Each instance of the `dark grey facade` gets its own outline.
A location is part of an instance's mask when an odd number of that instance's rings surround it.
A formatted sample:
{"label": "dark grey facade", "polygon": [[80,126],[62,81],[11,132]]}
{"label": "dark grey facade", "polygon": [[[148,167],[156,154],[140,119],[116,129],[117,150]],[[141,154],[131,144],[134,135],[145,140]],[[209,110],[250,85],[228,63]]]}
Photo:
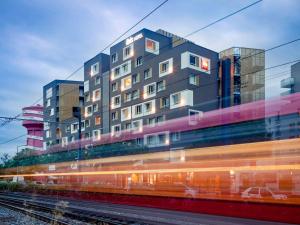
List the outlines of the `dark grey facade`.
{"label": "dark grey facade", "polygon": [[[125,40],[111,47],[110,52],[110,63],[111,67],[110,74],[110,113],[111,131],[112,135],[116,135],[120,130],[132,130],[140,133],[145,125],[153,125],[168,120],[190,115],[199,114],[200,117],[202,112],[212,110],[218,108],[218,68],[218,53],[163,31],[155,32],[145,29],[143,29]],[[142,140],[136,140],[150,147],[155,146],[169,145],[172,140],[171,135],[167,131],[164,133],[147,136]],[[179,141],[175,137],[173,141]]]}
{"label": "dark grey facade", "polygon": [[291,76],[288,78],[282,80],[281,83],[281,87],[284,88],[288,88],[288,90],[281,94],[284,95],[291,94],[293,93],[300,92],[300,62],[297,63],[292,65],[291,68]]}
{"label": "dark grey facade", "polygon": [[88,138],[99,139],[101,134],[105,133],[109,133],[110,126],[109,117],[109,67],[109,61],[110,57],[105,54],[101,53],[84,63],[84,92],[85,96],[84,109],[84,132],[83,137]]}
{"label": "dark grey facade", "polygon": [[78,137],[78,120],[75,118],[73,118],[72,107],[82,107],[84,99],[83,92],[83,82],[79,81],[59,80],[54,80],[48,84],[43,87],[43,94],[44,116],[44,133],[43,137],[44,143],[44,149],[47,149],[53,145],[60,144],[63,146],[67,145],[70,142],[75,141]]}

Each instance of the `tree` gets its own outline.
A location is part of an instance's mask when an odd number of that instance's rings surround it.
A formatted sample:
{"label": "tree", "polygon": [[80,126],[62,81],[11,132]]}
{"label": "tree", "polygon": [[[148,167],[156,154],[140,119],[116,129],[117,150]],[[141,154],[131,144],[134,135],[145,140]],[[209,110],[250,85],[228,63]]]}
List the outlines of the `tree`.
{"label": "tree", "polygon": [[10,157],[8,153],[2,153],[2,155],[0,157],[0,165],[4,165],[3,166],[7,164],[11,159],[11,155]]}

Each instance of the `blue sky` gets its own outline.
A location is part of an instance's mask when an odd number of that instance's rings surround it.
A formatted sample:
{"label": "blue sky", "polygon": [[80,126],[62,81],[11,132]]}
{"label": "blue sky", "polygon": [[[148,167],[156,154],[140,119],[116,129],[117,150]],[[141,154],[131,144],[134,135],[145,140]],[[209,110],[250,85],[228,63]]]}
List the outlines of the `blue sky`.
{"label": "blue sky", "polygon": [[[54,79],[63,79],[80,66],[87,60],[92,57],[119,35],[126,30],[161,2],[162,0],[141,1],[135,0],[126,1],[122,0],[103,1],[97,0],[42,0],[1,0],[0,5],[1,12],[0,20],[0,116],[13,116],[21,112],[22,107],[30,105],[42,96],[42,86]],[[202,46],[218,51],[234,46],[262,48],[267,49],[274,46],[300,37],[300,0],[265,0],[264,1],[238,14],[192,36],[189,39]],[[161,28],[178,35],[183,36],[254,1],[244,0],[218,0],[214,1],[206,0],[191,0],[187,1],[175,0],[170,1],[148,18],[130,33],[134,33],[144,27],[154,30]],[[300,58],[300,41],[291,45],[273,51],[266,54],[266,67]],[[278,95],[281,91],[279,87],[280,80],[288,76],[290,67],[286,66],[266,72],[266,92],[268,98]],[[0,129],[0,143],[27,132],[19,122],[14,122]],[[18,140],[5,145],[0,145],[0,152],[16,152],[16,145],[24,144],[24,138]],[[80,71],[71,79],[82,79],[84,74]]]}

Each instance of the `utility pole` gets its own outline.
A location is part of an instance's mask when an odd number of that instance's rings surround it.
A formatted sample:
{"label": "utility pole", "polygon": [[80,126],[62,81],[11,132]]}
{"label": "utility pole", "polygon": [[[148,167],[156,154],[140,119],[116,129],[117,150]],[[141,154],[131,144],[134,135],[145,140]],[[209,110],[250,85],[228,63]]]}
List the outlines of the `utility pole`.
{"label": "utility pole", "polygon": [[19,147],[24,147],[28,145],[19,145],[21,146],[17,146],[17,152],[16,156],[17,166],[17,183],[19,180],[19,175],[18,177],[19,173]]}

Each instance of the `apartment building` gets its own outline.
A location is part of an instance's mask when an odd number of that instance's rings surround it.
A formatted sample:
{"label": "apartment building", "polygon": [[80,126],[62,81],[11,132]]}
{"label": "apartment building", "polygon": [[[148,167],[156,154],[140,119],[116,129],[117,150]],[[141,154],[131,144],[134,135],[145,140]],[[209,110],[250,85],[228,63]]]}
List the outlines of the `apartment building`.
{"label": "apartment building", "polygon": [[[143,126],[148,125],[154,125],[163,121],[196,114],[200,116],[202,112],[212,110],[218,108],[218,69],[211,68],[218,68],[218,53],[195,44],[189,41],[162,30],[155,32],[147,29],[143,29],[126,39],[118,43],[110,48],[110,90],[109,94],[110,98],[110,129],[112,135],[117,135],[122,130],[131,130],[134,132],[142,132]],[[171,134],[167,131],[162,133],[147,135],[136,140],[138,144],[143,144],[149,147],[154,147],[168,145],[180,140],[180,134]]]}
{"label": "apartment building", "polygon": [[84,93],[85,97],[84,106],[84,138],[90,138],[94,140],[100,139],[101,134],[110,132],[109,111],[109,86],[110,88],[109,74],[110,56],[106,54],[101,53],[84,63]]}
{"label": "apartment building", "polygon": [[239,47],[233,47],[226,50],[220,52],[219,56],[220,58],[220,67],[219,71],[220,83],[219,89],[220,103],[220,107],[223,108],[255,101],[265,99],[265,51],[262,49],[247,48]]}
{"label": "apartment building", "polygon": [[[84,102],[83,81],[58,80],[54,80],[43,87],[44,123],[44,133],[43,137],[44,141],[44,149],[47,149],[53,145],[60,144],[65,147],[69,142],[75,141],[78,137],[78,132],[79,126],[78,119],[73,117],[73,107],[82,107]],[[81,126],[83,127],[83,132],[85,126]]]}

